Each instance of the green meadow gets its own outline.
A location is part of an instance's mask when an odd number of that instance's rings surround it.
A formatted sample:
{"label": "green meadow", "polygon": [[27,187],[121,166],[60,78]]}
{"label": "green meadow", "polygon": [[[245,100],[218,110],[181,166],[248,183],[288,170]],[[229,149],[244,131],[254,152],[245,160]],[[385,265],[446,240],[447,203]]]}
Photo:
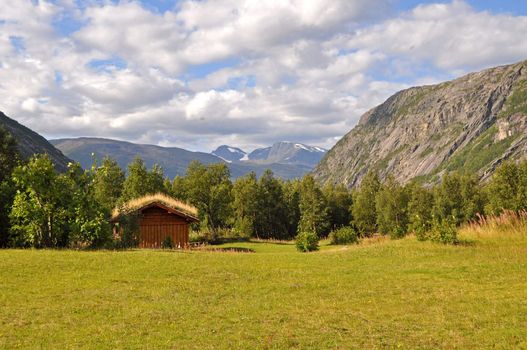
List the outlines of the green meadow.
{"label": "green meadow", "polygon": [[413,236],[400,240],[377,239],[352,246],[329,246],[323,242],[320,252],[298,253],[292,243],[249,242],[224,245],[220,248],[236,247],[249,249],[255,252],[164,251],[142,250],[122,251],[0,250],[0,347],[8,349],[21,348],[68,349],[72,348],[131,349],[175,348],[179,349],[338,348],[419,348],[426,349],[527,348],[527,234],[484,236],[464,234],[462,245],[452,246],[417,241]]}

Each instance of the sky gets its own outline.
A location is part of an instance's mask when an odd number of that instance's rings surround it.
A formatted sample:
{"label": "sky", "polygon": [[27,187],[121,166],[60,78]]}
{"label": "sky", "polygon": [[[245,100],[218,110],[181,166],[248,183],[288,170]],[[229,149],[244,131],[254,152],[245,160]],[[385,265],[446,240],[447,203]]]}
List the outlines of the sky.
{"label": "sky", "polygon": [[396,0],[146,0],[142,1],[72,0],[0,0],[0,111],[50,139],[83,136],[111,138],[208,152],[223,144],[240,147],[248,151],[280,141],[290,141],[330,148],[357,123],[361,115],[401,89],[453,79],[469,72],[527,59],[527,0],[462,0],[440,1]]}

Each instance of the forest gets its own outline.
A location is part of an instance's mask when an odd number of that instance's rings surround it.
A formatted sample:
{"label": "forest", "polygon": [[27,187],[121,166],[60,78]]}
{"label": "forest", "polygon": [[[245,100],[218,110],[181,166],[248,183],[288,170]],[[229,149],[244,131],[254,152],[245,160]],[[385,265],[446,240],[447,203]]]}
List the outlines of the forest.
{"label": "forest", "polygon": [[420,240],[429,240],[453,244],[457,243],[457,228],[484,215],[498,215],[505,211],[521,211],[527,209],[527,163],[505,162],[498,167],[489,181],[482,184],[475,175],[454,172],[444,174],[440,182],[432,186],[425,186],[415,181],[401,186],[392,175],[382,182],[375,171],[367,172],[358,188],[350,190],[341,185],[319,185],[310,174],[300,179],[286,181],[276,178],[269,169],[259,179],[254,173],[232,180],[226,164],[205,165],[198,162],[191,163],[185,175],[169,179],[164,176],[162,168],[156,165],[149,170],[139,157],[127,166],[126,172],[113,160],[107,157],[101,160],[94,159],[93,166],[85,171],[78,163],[70,163],[67,173],[58,173],[47,155],[36,155],[28,161],[22,161],[17,153],[15,140],[4,130],[0,130],[0,246],[47,248],[54,247],[125,248],[131,245],[113,236],[109,222],[112,210],[131,200],[148,194],[163,193],[187,202],[198,209],[200,223],[193,227],[191,240],[205,242],[253,238],[279,240],[297,239],[297,246],[304,251],[317,249],[318,240],[329,237],[334,244],[352,243],[364,237],[380,234],[397,239],[413,233]]}

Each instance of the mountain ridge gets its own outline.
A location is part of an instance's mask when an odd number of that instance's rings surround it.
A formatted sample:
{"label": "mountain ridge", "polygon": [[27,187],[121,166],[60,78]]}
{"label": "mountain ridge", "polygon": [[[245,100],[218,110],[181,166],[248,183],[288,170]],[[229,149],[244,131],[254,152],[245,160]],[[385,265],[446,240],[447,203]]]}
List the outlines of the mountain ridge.
{"label": "mountain ridge", "polygon": [[68,163],[72,162],[72,160],[65,156],[61,151],[56,148],[47,140],[44,137],[13,119],[9,117],[0,111],[0,126],[2,126],[16,139],[18,150],[23,159],[27,160],[32,156],[36,154],[48,154],[53,163],[58,171],[65,172],[68,168]]}
{"label": "mountain ridge", "polygon": [[224,163],[228,165],[234,178],[244,175],[253,171],[259,176],[267,169],[271,169],[276,176],[286,179],[298,178],[311,171],[313,167],[303,165],[274,163],[262,164],[247,162],[229,162],[213,154],[202,152],[194,152],[176,147],[164,147],[155,145],[141,144],[102,138],[82,137],[80,138],[69,138],[50,140],[53,145],[86,168],[93,164],[92,153],[99,161],[105,156],[110,156],[124,169],[137,156],[141,156],[148,168],[158,163],[164,170],[166,175],[170,178],[184,175],[189,164],[192,160],[197,160],[205,164]]}
{"label": "mountain ridge", "polygon": [[415,87],[400,91],[388,98],[385,102],[362,115],[358,124],[340,140],[326,155],[312,173],[320,182],[343,183],[350,187],[356,187],[366,172],[372,169],[378,171],[382,179],[391,173],[402,184],[413,179],[425,183],[437,182],[443,173],[454,170],[477,174],[485,180],[503,160],[524,158],[527,150],[527,60],[515,64],[497,67],[474,73],[440,84]]}

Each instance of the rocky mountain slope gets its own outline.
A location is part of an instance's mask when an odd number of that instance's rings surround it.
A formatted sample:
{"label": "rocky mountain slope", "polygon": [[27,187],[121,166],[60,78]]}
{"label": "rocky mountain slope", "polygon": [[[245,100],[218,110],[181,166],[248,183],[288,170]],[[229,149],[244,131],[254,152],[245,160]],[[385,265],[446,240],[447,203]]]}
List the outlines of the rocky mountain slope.
{"label": "rocky mountain slope", "polygon": [[0,112],[0,126],[4,127],[16,140],[19,152],[24,159],[28,159],[35,154],[48,154],[53,162],[57,170],[62,172],[67,170],[67,164],[72,161],[64,155],[61,151],[57,149],[42,136],[28,128],[20,124],[16,121],[6,116],[4,113]]}
{"label": "rocky mountain slope", "polygon": [[268,168],[272,170],[276,176],[286,179],[301,177],[306,173],[312,170],[313,166],[273,163],[262,164],[227,161],[223,156],[228,157],[224,152],[221,157],[216,155],[202,152],[193,152],[179,148],[137,144],[121,141],[97,138],[75,138],[73,139],[65,139],[51,140],[51,143],[63,152],[86,168],[91,166],[93,162],[93,153],[99,161],[105,156],[109,156],[117,161],[123,169],[137,156],[141,156],[148,168],[156,163],[163,167],[165,174],[171,178],[177,175],[184,175],[189,164],[194,159],[206,164],[227,162],[233,177],[238,177],[253,171],[259,176]]}
{"label": "rocky mountain slope", "polygon": [[455,80],[436,85],[411,88],[397,93],[382,104],[364,114],[357,125],[330,150],[313,172],[315,177],[322,182],[343,183],[351,187],[357,185],[369,169],[377,170],[382,177],[392,174],[398,180],[403,183],[415,178],[424,183],[436,182],[445,171],[458,171],[477,174],[483,179],[487,178],[502,160],[526,158],[527,152],[527,61],[519,63],[490,69],[477,73],[470,74]]}

